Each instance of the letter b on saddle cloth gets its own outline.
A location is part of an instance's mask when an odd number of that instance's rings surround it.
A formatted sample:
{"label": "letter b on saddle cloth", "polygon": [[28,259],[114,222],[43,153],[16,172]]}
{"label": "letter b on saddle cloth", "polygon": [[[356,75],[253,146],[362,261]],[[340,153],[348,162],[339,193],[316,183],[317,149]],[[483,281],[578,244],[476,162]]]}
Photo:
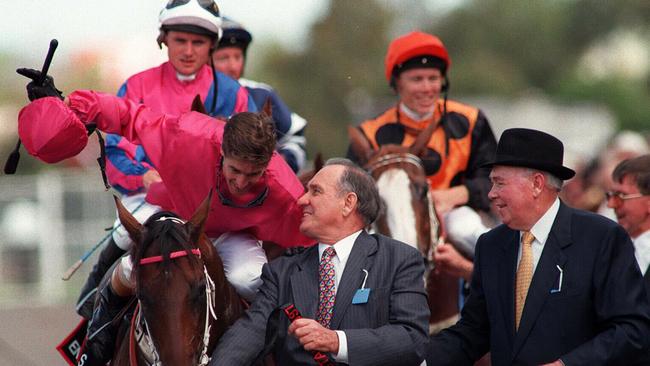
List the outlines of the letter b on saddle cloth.
{"label": "letter b on saddle cloth", "polygon": [[[61,356],[67,363],[68,365],[75,366],[78,364],[80,355],[81,355],[84,348],[87,337],[88,319],[82,318],[81,320],[71,333],[55,347]],[[118,318],[123,319],[126,315],[133,316],[131,308],[133,308],[133,302],[129,302],[123,310],[119,313]]]}
{"label": "letter b on saddle cloth", "polygon": [[72,366],[77,365],[77,360],[82,350],[86,337],[88,320],[84,318],[82,319],[72,332],[56,347],[57,350],[67,363]]}

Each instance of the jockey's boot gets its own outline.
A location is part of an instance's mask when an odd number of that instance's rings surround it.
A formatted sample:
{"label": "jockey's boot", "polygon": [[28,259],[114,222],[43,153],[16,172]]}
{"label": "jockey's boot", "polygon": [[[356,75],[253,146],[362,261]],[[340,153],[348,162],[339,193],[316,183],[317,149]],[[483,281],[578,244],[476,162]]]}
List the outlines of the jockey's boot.
{"label": "jockey's boot", "polygon": [[93,312],[94,298],[97,288],[105,274],[115,261],[117,261],[126,251],[117,246],[112,237],[101,252],[98,260],[91,271],[84,286],[83,286],[76,306],[76,310],[78,314],[87,319],[91,317]]}
{"label": "jockey's boot", "polygon": [[111,358],[114,351],[117,333],[120,321],[115,319],[122,309],[128,302],[130,296],[123,297],[114,293],[109,281],[105,281],[99,289],[99,300],[88,326],[87,339],[82,355],[80,356],[78,366],[92,366],[99,365],[104,366]]}

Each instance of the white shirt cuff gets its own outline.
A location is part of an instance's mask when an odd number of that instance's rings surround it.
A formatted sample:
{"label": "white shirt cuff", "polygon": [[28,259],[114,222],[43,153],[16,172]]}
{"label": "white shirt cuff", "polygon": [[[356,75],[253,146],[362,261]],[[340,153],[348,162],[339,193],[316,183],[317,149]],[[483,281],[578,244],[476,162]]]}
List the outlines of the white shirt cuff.
{"label": "white shirt cuff", "polygon": [[335,361],[341,363],[348,363],[348,357],[347,340],[346,335],[344,331],[336,330],[334,331],[337,333],[339,344],[338,354],[334,355],[333,356]]}

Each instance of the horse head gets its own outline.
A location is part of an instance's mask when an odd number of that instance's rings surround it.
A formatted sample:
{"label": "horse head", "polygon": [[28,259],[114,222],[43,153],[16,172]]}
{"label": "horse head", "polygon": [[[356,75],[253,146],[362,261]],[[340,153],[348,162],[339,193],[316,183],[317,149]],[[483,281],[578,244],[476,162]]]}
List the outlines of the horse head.
{"label": "horse head", "polygon": [[194,213],[189,221],[185,222],[173,213],[165,211],[155,214],[142,225],[116,200],[120,221],[135,243],[131,250],[136,287],[136,294],[139,304],[143,331],[148,334],[152,342],[150,349],[154,361],[158,361],[163,365],[205,365],[218,339],[239,314],[237,296],[226,280],[221,261],[213,246],[204,233],[205,222],[207,218],[212,195],[211,192]]}
{"label": "horse head", "polygon": [[418,249],[425,258],[430,259],[434,246],[438,239],[439,224],[433,207],[430,203],[429,184],[422,164],[421,157],[426,149],[426,145],[433,132],[433,127],[428,127],[419,134],[412,146],[403,146],[391,144],[382,146],[377,149],[373,148],[368,140],[358,128],[348,127],[351,149],[359,159],[360,163],[375,179],[381,197],[384,202],[385,210],[375,223],[375,228],[378,232],[404,242]]}
{"label": "horse head", "polygon": [[375,179],[380,196],[384,202],[385,211],[375,222],[375,231],[406,243],[418,249],[428,264],[425,276],[431,313],[430,322],[430,332],[434,333],[443,327],[449,326],[449,319],[453,319],[458,310],[457,297],[457,279],[431,270],[433,253],[443,230],[430,195],[429,184],[422,162],[426,147],[437,124],[431,123],[416,138],[410,146],[384,145],[375,150],[368,140],[358,128],[348,127],[351,148],[364,167]]}

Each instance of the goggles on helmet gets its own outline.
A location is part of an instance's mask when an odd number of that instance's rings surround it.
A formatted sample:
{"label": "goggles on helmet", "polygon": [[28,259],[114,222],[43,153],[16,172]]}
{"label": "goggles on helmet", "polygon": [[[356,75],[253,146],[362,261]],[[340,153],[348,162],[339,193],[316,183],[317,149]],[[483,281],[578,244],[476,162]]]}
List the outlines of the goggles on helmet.
{"label": "goggles on helmet", "polygon": [[222,34],[222,19],[220,16],[219,8],[213,0],[170,0],[160,13],[159,18],[161,30],[170,29],[179,26],[190,26],[202,28],[206,30],[219,39]]}
{"label": "goggles on helmet", "polygon": [[[219,17],[220,15],[219,9],[216,3],[212,0],[197,0],[197,2],[200,6],[214,15],[214,16]],[[180,6],[184,5],[190,2],[192,0],[170,0],[165,8],[170,9]]]}

